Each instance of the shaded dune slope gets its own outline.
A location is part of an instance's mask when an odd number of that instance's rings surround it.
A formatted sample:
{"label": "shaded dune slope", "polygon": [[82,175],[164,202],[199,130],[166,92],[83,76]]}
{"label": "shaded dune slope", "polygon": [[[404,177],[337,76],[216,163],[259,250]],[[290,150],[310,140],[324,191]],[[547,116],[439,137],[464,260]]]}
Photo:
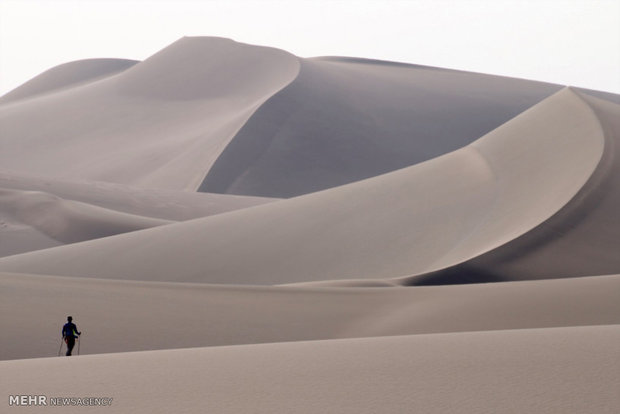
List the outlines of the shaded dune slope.
{"label": "shaded dune slope", "polygon": [[560,89],[557,85],[426,67],[360,59],[328,58],[300,59],[300,72],[292,82],[265,102],[244,125],[214,164],[200,187],[200,191],[279,197],[291,197],[357,181],[415,164],[463,147]]}
{"label": "shaded dune slope", "polygon": [[9,92],[0,97],[0,105],[23,99],[27,99],[37,97],[42,94],[54,92],[71,87],[75,87],[82,83],[95,81],[121,72],[129,68],[139,62],[133,60],[119,59],[86,59],[67,63],[57,66],[46,71]]}
{"label": "shaded dune slope", "polygon": [[620,247],[620,226],[615,218],[620,207],[620,164],[617,153],[620,142],[620,105],[582,94],[580,95],[600,121],[605,137],[605,146],[601,161],[588,181],[570,202],[549,219],[530,231],[502,246],[458,265],[437,272],[405,279],[405,283],[415,285],[482,282],[489,281],[582,276],[590,274],[614,274],[620,269],[620,258],[618,254]]}
{"label": "shaded dune slope", "polygon": [[[85,180],[106,181],[137,186],[193,191],[199,186],[211,165],[245,121],[262,102],[290,82],[298,72],[298,59],[288,53],[274,49],[244,45],[229,40],[214,38],[183,38],[148,59],[112,76],[43,95],[37,99],[21,100],[0,105],[0,164],[5,171],[60,178],[80,177]],[[42,79],[41,83],[51,87],[52,82]]]}
{"label": "shaded dune slope", "polygon": [[582,88],[574,87],[572,88],[581,94],[585,95],[614,103],[620,104],[620,94],[616,94],[608,92],[594,90]]}
{"label": "shaded dune slope", "polygon": [[[359,59],[335,58],[300,59],[281,50],[247,45],[220,38],[183,38],[142,62],[103,59],[73,62],[50,70],[0,99],[0,161],[4,170],[65,178],[75,177],[147,187],[277,197],[289,197],[349,183],[418,163],[464,146],[560,89],[558,85],[419,66]],[[39,99],[17,99],[31,96]]]}
{"label": "shaded dune slope", "polygon": [[[2,374],[0,385],[7,395],[23,394],[61,396],[69,389],[74,395],[89,396],[96,390],[97,396],[113,397],[112,406],[100,408],[102,412],[150,413],[154,412],[281,413],[305,413],[328,412],[353,413],[454,412],[487,414],[500,412],[570,413],[614,414],[620,402],[617,390],[617,373],[620,368],[620,359],[617,344],[620,339],[620,326],[609,326],[423,335],[207,348],[86,356],[78,358],[51,358],[0,362]],[[42,407],[19,407],[19,412],[40,412]],[[84,411],[84,407],[74,407],[75,412]]]}
{"label": "shaded dune slope", "polygon": [[599,120],[581,98],[568,88],[535,106],[469,146],[425,163],[348,185],[266,205],[197,220],[69,246],[0,259],[0,269],[17,272],[150,280],[193,281],[216,283],[272,284],[341,279],[382,279],[438,270],[466,261],[500,246],[528,232],[562,209],[582,188],[595,170],[603,154],[605,136]]}
{"label": "shaded dune slope", "polygon": [[323,288],[257,287],[175,283],[140,282],[0,273],[0,324],[6,332],[20,332],[18,341],[11,335],[4,335],[0,341],[0,359],[11,359],[55,356],[59,345],[58,321],[72,314],[83,333],[82,353],[88,354],[205,346],[449,332],[620,324],[620,276],[595,276],[571,279],[511,282],[478,285],[436,286],[409,288]]}

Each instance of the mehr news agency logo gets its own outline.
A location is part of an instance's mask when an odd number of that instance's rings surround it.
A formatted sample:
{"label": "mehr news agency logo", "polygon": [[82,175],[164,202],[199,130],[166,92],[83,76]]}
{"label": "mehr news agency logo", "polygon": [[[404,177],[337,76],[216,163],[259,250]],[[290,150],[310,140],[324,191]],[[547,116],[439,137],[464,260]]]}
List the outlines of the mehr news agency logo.
{"label": "mehr news agency logo", "polygon": [[9,395],[8,402],[10,406],[112,406],[113,397],[49,397],[45,395]]}

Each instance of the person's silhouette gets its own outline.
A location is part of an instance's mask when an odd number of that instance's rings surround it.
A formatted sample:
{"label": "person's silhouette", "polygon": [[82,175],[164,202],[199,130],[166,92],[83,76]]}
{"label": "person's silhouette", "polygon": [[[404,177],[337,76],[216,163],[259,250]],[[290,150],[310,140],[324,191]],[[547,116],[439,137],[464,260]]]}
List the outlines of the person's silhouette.
{"label": "person's silhouette", "polygon": [[67,349],[66,356],[71,356],[71,353],[75,345],[75,339],[82,333],[77,330],[77,326],[72,322],[72,316],[67,316],[67,323],[63,326],[62,331],[62,336],[65,341],[67,345]]}

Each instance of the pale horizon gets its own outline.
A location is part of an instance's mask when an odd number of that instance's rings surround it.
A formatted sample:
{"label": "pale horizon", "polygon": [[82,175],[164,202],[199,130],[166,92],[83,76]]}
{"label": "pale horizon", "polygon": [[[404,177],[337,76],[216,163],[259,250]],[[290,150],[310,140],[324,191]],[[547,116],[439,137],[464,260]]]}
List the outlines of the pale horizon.
{"label": "pale horizon", "polygon": [[533,2],[499,1],[418,1],[410,2],[344,1],[340,2],[224,1],[124,1],[4,1],[0,7],[0,96],[54,66],[72,61],[93,58],[118,58],[142,60],[184,36],[212,36],[230,38],[239,42],[282,49],[302,57],[333,55],[386,60],[505,76],[620,93],[620,3],[612,1],[555,1]]}

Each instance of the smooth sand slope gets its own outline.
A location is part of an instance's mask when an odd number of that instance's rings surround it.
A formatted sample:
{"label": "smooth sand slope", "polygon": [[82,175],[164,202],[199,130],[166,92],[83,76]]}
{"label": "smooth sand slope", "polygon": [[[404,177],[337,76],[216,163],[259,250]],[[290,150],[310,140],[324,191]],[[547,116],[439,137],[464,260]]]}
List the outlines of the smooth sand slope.
{"label": "smooth sand slope", "polygon": [[215,283],[270,284],[342,279],[386,279],[437,270],[468,260],[517,238],[543,222],[563,208],[592,176],[604,152],[605,134],[597,117],[586,102],[571,89],[565,89],[530,109],[471,145],[442,157],[385,175],[325,191],[226,214],[104,239],[0,259],[0,271],[146,280],[193,281]]}
{"label": "smooth sand slope", "polygon": [[274,199],[253,197],[139,188],[112,183],[68,181],[9,174],[0,172],[0,257],[128,232],[169,223],[212,215],[274,201]]}
{"label": "smooth sand slope", "polygon": [[[183,38],[148,59],[112,76],[88,82],[82,82],[33,99],[23,99],[0,104],[0,165],[3,170],[42,176],[113,182],[147,187],[196,190],[210,166],[238,130],[261,103],[287,84],[297,75],[299,65],[297,58],[283,51],[262,47],[250,46],[219,38]],[[37,89],[51,89],[57,84],[44,76]]]}
{"label": "smooth sand slope", "polygon": [[412,278],[407,281],[413,284],[434,284],[457,283],[465,281],[514,280],[524,279],[581,276],[592,274],[614,274],[620,269],[620,237],[620,223],[616,218],[620,203],[620,162],[617,156],[617,149],[620,144],[620,105],[584,95],[580,95],[597,116],[605,133],[605,146],[602,158],[595,172],[574,198],[555,215],[539,226],[501,247],[454,267],[432,274]]}
{"label": "smooth sand slope", "polygon": [[37,98],[44,94],[56,92],[88,82],[92,82],[121,72],[138,63],[138,61],[122,59],[89,59],[66,63],[50,69],[46,71],[11,91],[0,97],[0,104],[4,104],[23,99],[30,99]]}
{"label": "smooth sand slope", "polygon": [[67,315],[71,313],[83,334],[81,352],[85,354],[136,351],[175,348],[411,334],[614,324],[620,324],[620,276],[607,276],[519,282],[506,282],[478,285],[440,286],[408,288],[355,288],[259,287],[120,281],[0,273],[0,327],[7,332],[19,332],[18,341],[13,335],[4,335],[0,341],[0,360],[56,356],[60,343],[60,328]]}
{"label": "smooth sand slope", "polygon": [[[3,225],[2,233],[16,231],[15,227],[23,227],[28,231],[33,230],[61,243],[69,244],[143,229],[172,223],[170,221],[129,214],[107,209],[76,201],[65,200],[51,194],[40,192],[0,189],[0,221]],[[15,244],[9,241],[0,244],[0,254],[6,255],[15,248]],[[10,234],[9,240],[15,234]]]}
{"label": "smooth sand slope", "polygon": [[[507,413],[585,413],[614,414],[620,404],[618,388],[620,325],[609,326],[406,336],[191,349],[87,356],[76,358],[51,358],[0,362],[2,373],[0,387],[5,395],[24,394],[75,397],[112,397],[112,406],[87,409],[94,412],[145,413],[194,412],[234,413],[405,413],[409,412],[442,413],[451,412],[484,414]],[[12,407],[8,412],[40,412],[41,407]],[[86,407],[74,407],[70,412],[83,412]]]}
{"label": "smooth sand slope", "polygon": [[107,60],[78,61],[54,68],[6,95],[0,102],[0,167],[16,172],[68,179],[75,177],[146,187],[278,197],[289,197],[356,181],[425,161],[464,146],[560,89],[557,85],[411,65],[358,59],[324,58],[302,59],[276,49],[246,45],[220,38],[183,38],[142,62]]}
{"label": "smooth sand slope", "polygon": [[418,163],[463,147],[527,109],[560,89],[557,85],[426,67],[360,59],[330,58],[300,59],[300,72],[292,82],[265,102],[246,123],[214,164],[200,187],[201,191],[280,197],[291,197],[357,181]]}
{"label": "smooth sand slope", "polygon": [[119,184],[104,182],[75,180],[63,180],[19,174],[18,175],[0,171],[0,188],[13,190],[36,191],[48,193],[64,199],[83,202],[105,208],[131,214],[145,216],[167,220],[180,221],[213,215],[267,203],[278,199],[257,197],[228,195],[135,187]]}

